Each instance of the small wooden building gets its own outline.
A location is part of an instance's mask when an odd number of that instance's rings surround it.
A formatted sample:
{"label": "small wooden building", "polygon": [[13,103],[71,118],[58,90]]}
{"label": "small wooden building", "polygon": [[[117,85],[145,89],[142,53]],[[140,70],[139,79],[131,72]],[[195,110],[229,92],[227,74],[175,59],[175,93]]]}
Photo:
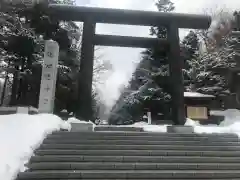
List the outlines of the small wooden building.
{"label": "small wooden building", "polygon": [[215,98],[216,97],[212,95],[208,95],[195,92],[186,92],[184,93],[184,97],[185,107],[186,117],[189,118],[193,120],[201,121],[208,120],[210,116],[210,107],[211,103]]}
{"label": "small wooden building", "polygon": [[[211,121],[212,117],[210,113],[210,108],[212,103],[215,99],[216,97],[212,95],[203,94],[195,92],[184,92],[184,96],[185,114],[187,118],[198,121],[202,124],[214,123]],[[153,106],[148,106],[148,108],[145,108],[144,111],[145,118],[141,120],[147,122],[147,112],[151,112],[152,124],[173,124],[173,122],[171,119],[171,103],[165,103],[165,106],[161,105],[161,108],[158,100],[154,101],[152,101],[151,104]],[[163,112],[168,112],[168,114],[163,114]],[[164,108],[163,110],[162,108],[163,106]]]}

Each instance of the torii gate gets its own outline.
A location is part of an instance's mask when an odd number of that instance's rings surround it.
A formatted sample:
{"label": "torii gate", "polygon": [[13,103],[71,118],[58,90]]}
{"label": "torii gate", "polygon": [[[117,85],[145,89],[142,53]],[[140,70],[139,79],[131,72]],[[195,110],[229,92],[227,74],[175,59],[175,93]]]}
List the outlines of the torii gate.
{"label": "torii gate", "polygon": [[[196,29],[208,29],[211,23],[211,17],[209,16],[196,15],[172,13],[167,13],[144,11],[124,10],[116,9],[98,8],[75,6],[51,4],[48,9],[51,16],[60,20],[71,21],[77,21],[84,22],[81,55],[81,60],[79,78],[79,97],[78,101],[79,111],[79,116],[87,120],[89,120],[91,116],[91,98],[93,74],[94,52],[94,45],[144,48],[150,48],[157,45],[161,47],[167,48],[169,53],[168,57],[169,61],[170,77],[172,85],[172,90],[171,94],[172,98],[172,119],[175,124],[183,125],[185,122],[184,95],[183,77],[182,73],[183,61],[180,56],[179,35],[179,28]],[[153,26],[163,26],[167,28],[167,39],[120,36],[106,35],[95,34],[96,23],[105,23],[130,25]]]}

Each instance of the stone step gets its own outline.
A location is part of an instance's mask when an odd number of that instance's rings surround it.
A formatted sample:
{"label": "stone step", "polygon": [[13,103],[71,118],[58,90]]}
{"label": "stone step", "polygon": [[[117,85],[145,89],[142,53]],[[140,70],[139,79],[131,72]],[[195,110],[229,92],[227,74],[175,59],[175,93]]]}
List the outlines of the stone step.
{"label": "stone step", "polygon": [[172,179],[213,180],[240,180],[240,140],[237,135],[231,134],[203,134],[159,133],[133,132],[56,132],[47,137],[43,142],[39,149],[35,151],[35,156],[33,156],[28,164],[28,169],[25,173],[20,173],[17,180],[56,180],[99,179],[107,180],[113,179],[117,180],[124,179],[140,180],[155,179],[174,180]]}
{"label": "stone step", "polygon": [[240,163],[240,157],[210,157],[190,156],[92,156],[62,155],[46,155],[42,156],[34,156],[30,159],[30,163],[45,162],[138,162],[165,163],[210,163],[208,162],[215,163]]}
{"label": "stone step", "polygon": [[101,126],[96,126],[94,127],[94,131],[96,132],[101,131],[99,132],[104,131],[106,132],[107,131],[117,131],[132,132],[142,132],[145,130],[141,127],[130,127],[124,126],[126,127],[122,126],[103,126],[99,125]]}
{"label": "stone step", "polygon": [[95,156],[198,156],[219,157],[232,157],[237,156],[235,157],[240,157],[240,151],[192,151],[186,150],[188,151],[173,150],[169,151],[163,150],[103,150],[105,151],[97,150],[57,150],[59,149],[45,150],[40,149],[35,151],[35,154],[43,156],[44,155],[74,155]]}
{"label": "stone step", "polygon": [[66,136],[64,137],[71,136],[93,136],[152,136],[150,137],[155,136],[174,137],[219,137],[231,138],[235,138],[239,137],[235,134],[221,134],[217,133],[207,134],[186,133],[187,134],[181,133],[163,133],[145,132],[70,132],[58,131],[60,132],[56,132],[52,133],[52,135],[59,136]]}
{"label": "stone step", "polygon": [[87,144],[98,145],[104,144],[111,145],[173,145],[171,144],[178,145],[197,145],[195,144],[202,145],[221,146],[235,146],[240,145],[240,142],[216,141],[207,140],[189,141],[160,141],[162,140],[156,141],[158,140],[154,141],[150,140],[151,141],[141,140],[137,140],[133,141],[129,140],[87,140],[81,139],[83,140],[64,139],[56,139],[58,140],[50,139],[46,139],[42,142],[45,144],[76,144],[89,145]]}
{"label": "stone step", "polygon": [[240,178],[240,171],[238,170],[182,170],[174,170],[176,171],[168,170],[121,170],[116,171],[116,170],[111,171],[89,170],[77,170],[73,171],[61,170],[56,171],[38,170],[39,171],[20,173],[18,177],[19,180],[46,179],[53,179],[51,178],[60,179],[71,179],[75,178],[88,179],[92,178],[97,179],[105,179],[109,178],[120,179],[162,179],[170,178],[175,179],[179,178],[186,179],[194,178],[195,179],[205,179],[210,177],[214,179],[231,178]]}
{"label": "stone step", "polygon": [[240,146],[233,146],[235,145],[229,146],[217,146],[197,145],[193,146],[187,145],[173,145],[175,144],[169,145],[113,145],[111,146],[106,144],[100,145],[95,145],[89,144],[91,145],[70,144],[42,144],[40,147],[40,149],[56,149],[83,150],[182,150],[201,151],[240,151]]}
{"label": "stone step", "polygon": [[37,170],[240,170],[240,163],[232,163],[234,164],[226,163],[171,163],[173,164],[167,163],[103,163],[99,162],[81,163],[68,162],[64,163],[60,162],[53,162],[49,163],[34,163],[29,165],[29,172],[31,172]]}
{"label": "stone step", "polygon": [[218,141],[225,142],[239,142],[240,140],[238,137],[230,137],[212,136],[208,137],[198,136],[192,136],[186,137],[182,136],[176,137],[178,136],[160,136],[162,135],[156,136],[112,136],[108,135],[104,136],[83,136],[85,135],[77,136],[73,136],[55,135],[49,135],[47,138],[47,140],[73,141],[81,141],[86,140],[84,141],[97,140],[125,140],[134,141],[138,140],[147,141],[213,141],[220,142]]}
{"label": "stone step", "polygon": [[[221,180],[240,180],[240,178],[221,178]],[[98,178],[94,179],[90,178],[86,179],[81,178],[81,180],[99,180]],[[107,179],[105,178],[104,180],[118,180],[120,179],[113,178],[109,179],[108,177]],[[206,180],[220,180],[218,179],[212,179],[211,177],[209,178],[203,178]],[[46,180],[64,180],[62,179],[58,179],[53,178],[49,179],[43,179]],[[175,178],[173,179],[166,178],[163,180],[176,180]],[[189,179],[188,180],[198,180],[200,179],[191,178]],[[78,179],[64,179],[67,180],[80,180]],[[159,180],[159,178],[155,179],[154,177],[153,179],[150,180]],[[177,180],[185,180],[187,179],[181,179],[177,178]],[[149,180],[148,178],[146,179],[140,179],[143,180]],[[140,180],[138,179],[130,179],[133,180]]]}

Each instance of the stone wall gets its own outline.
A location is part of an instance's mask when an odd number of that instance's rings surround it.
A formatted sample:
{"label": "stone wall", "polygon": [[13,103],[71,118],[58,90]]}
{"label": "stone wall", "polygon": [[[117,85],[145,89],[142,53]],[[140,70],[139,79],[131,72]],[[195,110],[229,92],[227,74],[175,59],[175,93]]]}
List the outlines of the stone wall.
{"label": "stone wall", "polygon": [[20,113],[25,114],[25,113],[32,114],[38,114],[38,110],[36,108],[32,107],[0,107],[0,115],[7,115]]}

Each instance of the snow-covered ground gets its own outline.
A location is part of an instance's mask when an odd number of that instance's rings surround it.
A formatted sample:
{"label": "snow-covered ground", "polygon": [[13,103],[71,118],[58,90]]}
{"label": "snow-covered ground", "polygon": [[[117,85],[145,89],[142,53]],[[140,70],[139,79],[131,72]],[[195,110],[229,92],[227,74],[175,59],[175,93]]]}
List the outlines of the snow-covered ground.
{"label": "snow-covered ground", "polygon": [[17,114],[12,115],[1,115],[0,118],[0,180],[13,180],[19,171],[24,171],[25,169],[24,164],[27,163],[30,158],[33,154],[33,151],[38,148],[41,143],[46,136],[54,131],[57,131],[61,129],[70,129],[71,125],[67,122],[62,121],[59,117],[53,115],[45,114],[37,115]]}

